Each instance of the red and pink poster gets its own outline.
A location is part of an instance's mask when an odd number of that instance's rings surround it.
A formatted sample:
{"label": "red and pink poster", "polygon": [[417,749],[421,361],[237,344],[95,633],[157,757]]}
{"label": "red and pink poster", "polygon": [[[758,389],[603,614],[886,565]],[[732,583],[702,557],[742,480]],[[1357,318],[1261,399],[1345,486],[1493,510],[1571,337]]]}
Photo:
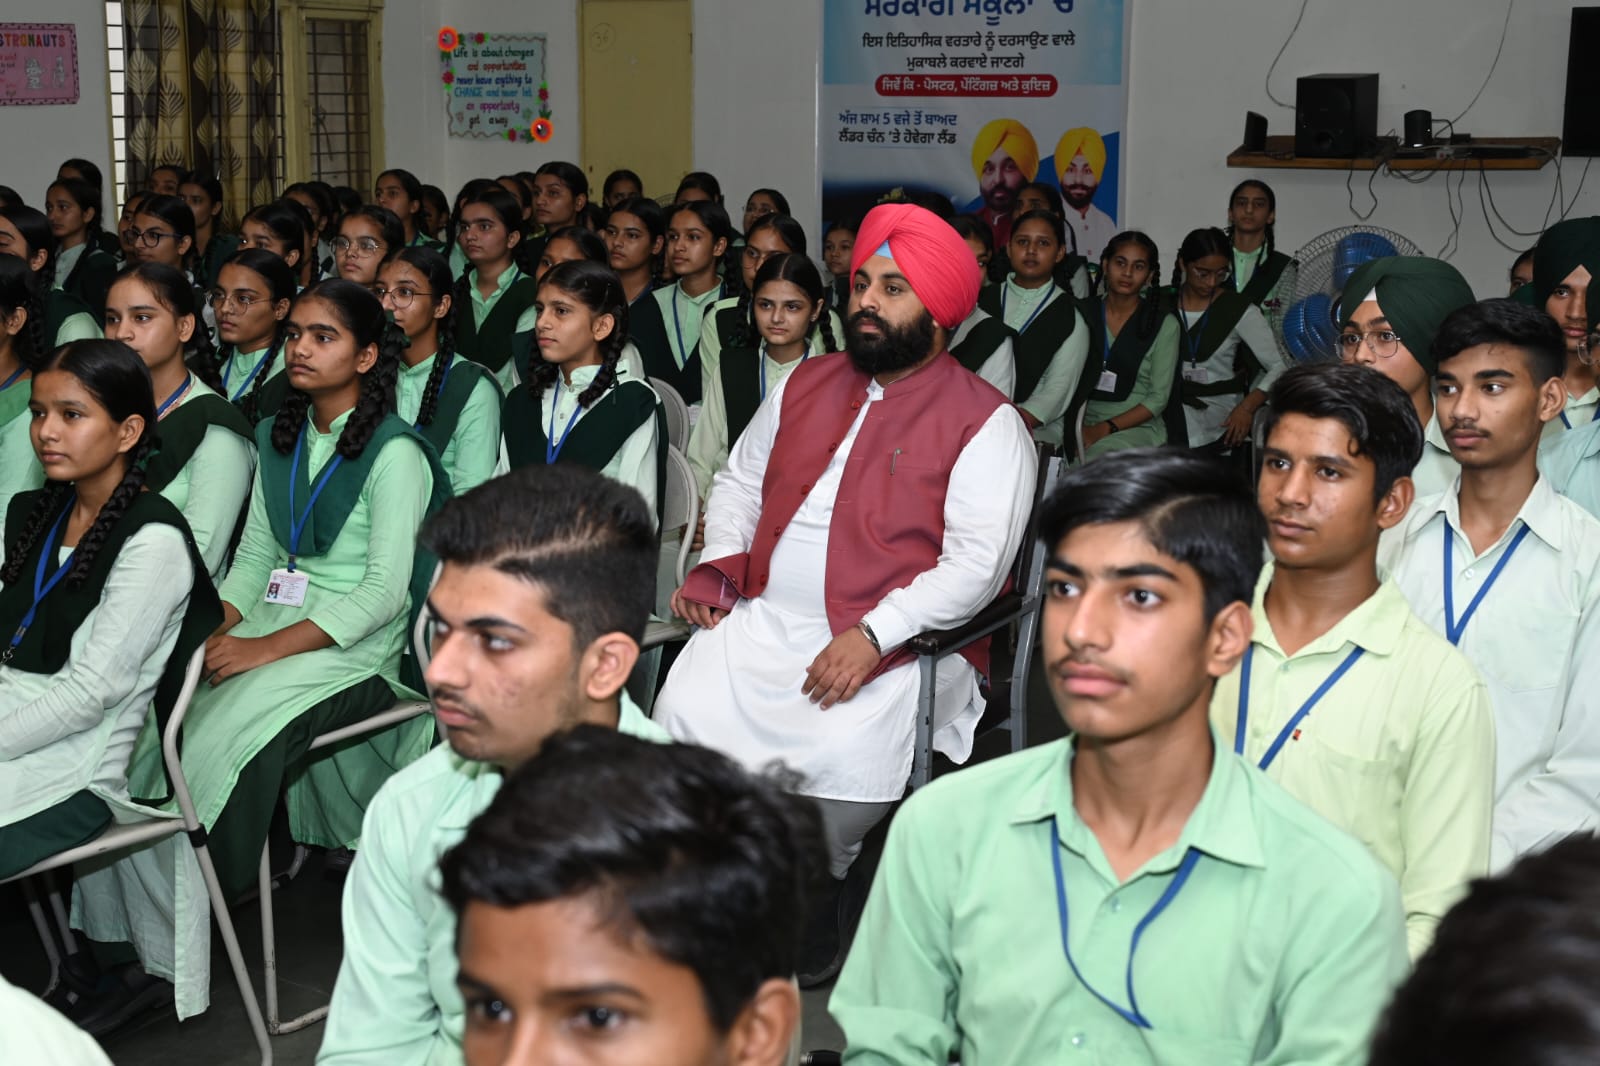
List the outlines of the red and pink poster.
{"label": "red and pink poster", "polygon": [[34,23],[0,23],[0,105],[44,105],[77,103],[79,96],[79,83],[75,26],[71,24]]}

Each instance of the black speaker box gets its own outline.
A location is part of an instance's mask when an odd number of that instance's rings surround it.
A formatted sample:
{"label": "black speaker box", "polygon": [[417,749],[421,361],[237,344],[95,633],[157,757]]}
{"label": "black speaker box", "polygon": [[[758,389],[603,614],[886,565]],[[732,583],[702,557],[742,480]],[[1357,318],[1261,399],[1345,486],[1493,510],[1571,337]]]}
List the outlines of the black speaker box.
{"label": "black speaker box", "polygon": [[1600,110],[1594,103],[1600,96],[1600,65],[1594,61],[1600,46],[1600,7],[1574,7],[1571,12],[1571,27],[1562,136],[1564,154],[1568,156],[1600,156]]}
{"label": "black speaker box", "polygon": [[1375,151],[1377,140],[1378,74],[1325,74],[1302,77],[1297,80],[1295,142],[1295,156],[1305,158],[1354,158]]}

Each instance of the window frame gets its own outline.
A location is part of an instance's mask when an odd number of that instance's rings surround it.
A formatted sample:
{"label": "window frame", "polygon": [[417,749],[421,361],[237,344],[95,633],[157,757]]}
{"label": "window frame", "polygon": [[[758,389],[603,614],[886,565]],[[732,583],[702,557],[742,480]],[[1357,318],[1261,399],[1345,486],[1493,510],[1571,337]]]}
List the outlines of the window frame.
{"label": "window frame", "polygon": [[[369,164],[375,171],[365,176],[366,187],[360,190],[366,197],[385,160],[382,75],[383,0],[279,0],[282,99],[310,100],[308,19],[367,22],[368,53],[367,72],[368,87]],[[307,107],[282,107],[284,174],[291,180],[308,180],[312,175],[312,125]]]}

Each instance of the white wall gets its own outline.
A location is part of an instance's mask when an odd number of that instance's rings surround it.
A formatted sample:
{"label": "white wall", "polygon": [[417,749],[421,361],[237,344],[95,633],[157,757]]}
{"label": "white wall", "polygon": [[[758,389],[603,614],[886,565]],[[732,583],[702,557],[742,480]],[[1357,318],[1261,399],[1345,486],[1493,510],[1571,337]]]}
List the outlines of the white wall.
{"label": "white wall", "polygon": [[[0,183],[14,187],[30,205],[41,209],[49,183],[54,180],[59,163],[70,157],[84,157],[100,166],[107,182],[102,194],[110,203],[112,174],[103,4],[100,0],[5,0],[2,17],[10,22],[76,23],[80,90],[78,104],[0,107]],[[115,218],[115,208],[108,209],[108,217]]]}

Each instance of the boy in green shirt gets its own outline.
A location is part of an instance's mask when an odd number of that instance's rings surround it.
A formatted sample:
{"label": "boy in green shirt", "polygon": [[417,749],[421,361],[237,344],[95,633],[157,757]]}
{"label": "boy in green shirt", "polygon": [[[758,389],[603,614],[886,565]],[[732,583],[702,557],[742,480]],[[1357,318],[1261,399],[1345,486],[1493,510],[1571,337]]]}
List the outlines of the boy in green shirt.
{"label": "boy in green shirt", "polygon": [[1031,1066],[1073,1057],[1120,1064],[1359,1064],[1374,1020],[1408,962],[1396,883],[1359,844],[1304,807],[1214,739],[1206,716],[1214,682],[1236,666],[1251,639],[1250,596],[1260,570],[1265,523],[1247,488],[1213,459],[1174,450],[1124,450],[1067,475],[1046,507],[1040,529],[1049,547],[1040,633],[1047,677],[1071,737],[949,776],[912,796],[894,823],[858,935],[829,1007],[848,1038],[847,1063],[942,1066],[954,1050],[964,1066]]}

